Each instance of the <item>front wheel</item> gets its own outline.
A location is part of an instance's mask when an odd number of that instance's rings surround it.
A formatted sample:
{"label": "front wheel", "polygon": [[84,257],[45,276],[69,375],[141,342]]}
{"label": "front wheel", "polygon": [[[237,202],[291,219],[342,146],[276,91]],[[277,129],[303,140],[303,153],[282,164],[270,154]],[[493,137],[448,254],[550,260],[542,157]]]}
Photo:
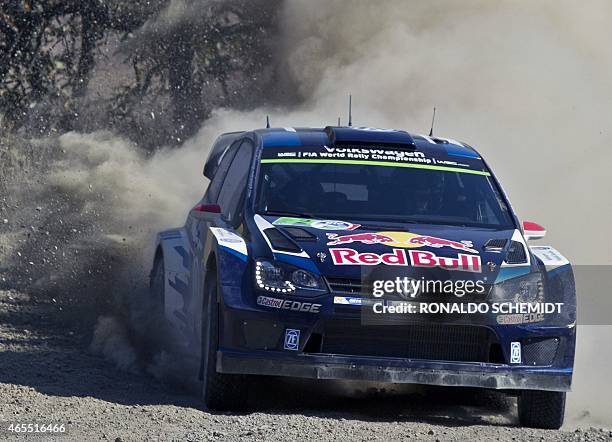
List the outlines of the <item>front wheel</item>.
{"label": "front wheel", "polygon": [[523,390],[518,399],[518,408],[520,425],[527,427],[549,429],[558,429],[562,426],[564,419],[566,396],[565,392],[544,391],[530,390]]}
{"label": "front wheel", "polygon": [[217,301],[217,290],[216,271],[211,269],[208,273],[204,294],[204,305],[202,321],[202,376],[203,380],[202,397],[207,408],[220,411],[233,411],[246,409],[248,395],[248,385],[246,376],[240,375],[218,373],[216,369],[216,356],[219,340],[219,305]]}

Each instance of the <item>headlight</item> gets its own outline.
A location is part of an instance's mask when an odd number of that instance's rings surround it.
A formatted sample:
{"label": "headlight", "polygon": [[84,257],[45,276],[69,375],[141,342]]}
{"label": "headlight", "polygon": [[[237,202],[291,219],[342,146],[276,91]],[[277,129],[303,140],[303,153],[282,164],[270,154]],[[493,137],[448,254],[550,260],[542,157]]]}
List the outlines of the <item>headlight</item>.
{"label": "headlight", "polygon": [[544,298],[544,286],[541,274],[538,272],[524,276],[510,279],[493,285],[490,298],[492,302],[506,302],[523,303],[542,302]]}
{"label": "headlight", "polygon": [[275,293],[284,294],[315,295],[327,290],[321,277],[310,272],[278,261],[257,260],[255,263],[255,283],[256,287],[262,290]]}

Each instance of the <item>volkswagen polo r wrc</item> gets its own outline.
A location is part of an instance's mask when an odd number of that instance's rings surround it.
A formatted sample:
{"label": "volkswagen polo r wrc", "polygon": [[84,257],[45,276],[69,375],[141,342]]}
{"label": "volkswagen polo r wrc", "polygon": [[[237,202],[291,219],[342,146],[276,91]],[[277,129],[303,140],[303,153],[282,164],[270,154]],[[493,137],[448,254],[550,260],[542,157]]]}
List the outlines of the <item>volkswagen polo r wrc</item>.
{"label": "volkswagen polo r wrc", "polygon": [[[189,213],[184,226],[159,232],[151,279],[151,299],[179,339],[182,350],[199,361],[203,400],[208,408],[226,410],[244,407],[249,381],[259,375],[406,383],[497,389],[517,396],[521,425],[557,429],[563,422],[566,394],[571,385],[575,347],[575,288],[571,265],[557,250],[547,246],[529,246],[527,240],[544,237],[544,228],[532,222],[520,223],[495,176],[480,155],[469,145],[450,139],[410,134],[404,131],[346,127],[264,129],[223,134],[215,143],[204,166],[204,175],[211,181],[204,195]],[[382,296],[374,290],[403,282],[405,288]],[[425,281],[441,282],[425,292]],[[479,288],[466,295],[467,286]],[[559,307],[551,312],[541,306]]]}

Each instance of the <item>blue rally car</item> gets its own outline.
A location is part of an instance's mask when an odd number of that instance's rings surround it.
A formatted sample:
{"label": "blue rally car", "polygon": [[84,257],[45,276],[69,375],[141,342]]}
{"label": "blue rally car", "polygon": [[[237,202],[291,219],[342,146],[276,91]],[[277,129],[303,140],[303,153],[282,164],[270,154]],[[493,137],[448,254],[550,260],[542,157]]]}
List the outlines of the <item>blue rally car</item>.
{"label": "blue rally car", "polygon": [[[575,347],[575,289],[571,265],[557,250],[547,246],[529,246],[525,240],[542,238],[545,232],[537,223],[519,222],[492,171],[473,148],[456,140],[372,128],[328,127],[264,129],[224,134],[215,143],[204,166],[204,175],[211,181],[203,197],[190,211],[184,226],[159,233],[151,278],[152,298],[184,346],[183,351],[199,359],[204,401],[212,409],[229,410],[244,406],[250,380],[259,375],[472,387],[502,390],[517,396],[521,425],[557,429],[563,424],[566,393],[571,385]],[[370,275],[375,269],[382,275],[404,276],[412,281],[441,280],[433,291],[405,290],[383,296],[375,295]],[[393,314],[393,307],[438,303],[438,310],[416,314]],[[463,310],[469,303],[483,308],[477,312]],[[464,294],[469,281],[479,292]],[[538,307],[553,304],[561,307],[553,312]],[[454,307],[441,314],[441,304]],[[450,280],[451,291],[441,289]]]}

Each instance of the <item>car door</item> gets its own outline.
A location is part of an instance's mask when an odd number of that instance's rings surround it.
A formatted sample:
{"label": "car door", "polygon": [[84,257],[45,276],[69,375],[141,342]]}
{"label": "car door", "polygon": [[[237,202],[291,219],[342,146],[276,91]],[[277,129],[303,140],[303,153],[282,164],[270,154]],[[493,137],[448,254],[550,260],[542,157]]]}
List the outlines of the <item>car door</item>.
{"label": "car door", "polygon": [[[235,152],[231,152],[231,162],[223,178],[223,182],[217,196],[211,181],[211,194],[207,203],[217,203],[221,209],[221,216],[218,223],[215,227],[221,227],[230,230],[234,230],[242,224],[245,191],[254,149],[252,141],[245,139],[240,141]],[[194,268],[194,287],[197,287],[192,308],[193,313],[200,312],[203,304],[201,297],[204,292],[204,280],[205,276],[203,270],[205,266],[203,254],[198,254],[198,264],[200,270]],[[199,337],[200,323],[198,314],[191,314],[190,327],[193,331],[195,340]],[[200,228],[202,237],[207,238],[207,229],[211,226],[207,223],[201,223]]]}
{"label": "car door", "polygon": [[[166,298],[166,307],[171,314],[167,316],[175,329],[184,336],[188,343],[192,338],[193,311],[191,307],[194,303],[194,296],[201,287],[202,276],[202,258],[206,237],[206,232],[210,223],[197,219],[190,210],[185,225],[185,232],[188,238],[187,245],[188,250],[176,250],[182,257],[189,270],[185,281],[181,281],[182,289],[170,292]],[[203,197],[197,204],[215,204],[232,161],[242,141],[236,141],[228,147],[219,160],[219,166]]]}
{"label": "car door", "polygon": [[[203,204],[218,204],[221,208],[221,216],[216,227],[222,227],[230,229],[238,224],[242,215],[243,197],[251,161],[253,146],[252,142],[246,138],[238,141],[231,145],[228,151],[221,160],[220,167],[202,201]],[[205,266],[203,253],[210,223],[202,220],[194,219],[193,239],[194,255],[192,274],[193,302],[190,308],[191,312],[189,326],[193,333],[194,338],[199,338],[199,315],[195,312],[200,312],[202,303],[201,298],[204,288],[204,272]]]}

